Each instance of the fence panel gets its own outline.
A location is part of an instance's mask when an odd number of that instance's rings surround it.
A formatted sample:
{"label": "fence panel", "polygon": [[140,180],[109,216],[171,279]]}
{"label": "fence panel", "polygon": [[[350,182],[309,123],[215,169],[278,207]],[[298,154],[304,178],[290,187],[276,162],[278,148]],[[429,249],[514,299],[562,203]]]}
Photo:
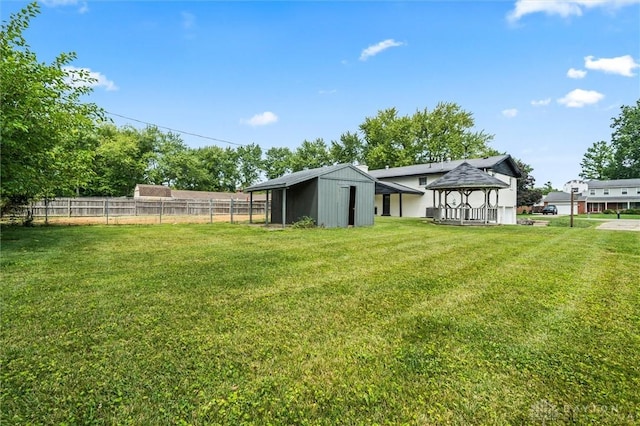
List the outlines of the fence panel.
{"label": "fence panel", "polygon": [[[182,216],[201,217],[210,217],[212,222],[214,217],[228,217],[232,222],[236,216],[250,217],[251,203],[245,200],[231,200],[227,199],[215,200],[184,200],[146,200],[126,198],[107,198],[87,197],[85,198],[62,198],[39,201],[31,206],[35,218],[51,217],[88,218],[96,218],[105,217],[108,223],[110,218],[156,216],[161,223],[163,216],[174,217]],[[254,200],[251,214],[254,219],[264,218],[267,210],[265,200]]]}

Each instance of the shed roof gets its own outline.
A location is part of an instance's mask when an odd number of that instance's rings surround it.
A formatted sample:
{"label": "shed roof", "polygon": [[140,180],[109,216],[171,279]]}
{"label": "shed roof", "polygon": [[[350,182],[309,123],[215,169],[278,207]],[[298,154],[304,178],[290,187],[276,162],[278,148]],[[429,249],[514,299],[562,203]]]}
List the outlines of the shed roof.
{"label": "shed roof", "polygon": [[404,176],[425,175],[450,172],[463,163],[467,163],[478,169],[492,169],[504,174],[516,177],[520,177],[521,173],[512,157],[507,154],[503,155],[472,159],[459,160],[412,165],[408,166],[374,170],[370,170],[368,173],[377,178],[388,178]]}
{"label": "shed roof", "polygon": [[298,171],[278,178],[273,179],[245,188],[245,192],[250,192],[286,188],[332,173],[345,168],[351,168],[356,171],[368,180],[375,181],[372,177],[363,171],[350,164],[339,164],[336,165]]}
{"label": "shed roof", "polygon": [[506,188],[510,185],[502,181],[475,167],[467,162],[464,162],[448,173],[430,184],[426,185],[426,189],[472,189],[495,188]]}

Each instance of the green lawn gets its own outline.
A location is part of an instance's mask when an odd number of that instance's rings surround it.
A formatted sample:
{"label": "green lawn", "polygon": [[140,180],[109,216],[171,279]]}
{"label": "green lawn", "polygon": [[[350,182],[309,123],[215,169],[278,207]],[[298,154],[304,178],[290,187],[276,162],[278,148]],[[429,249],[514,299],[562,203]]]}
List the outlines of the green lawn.
{"label": "green lawn", "polygon": [[640,420],[640,233],[605,231],[589,228],[507,226],[483,228],[435,226],[418,219],[385,219],[370,228],[277,230],[231,224],[2,228],[0,424],[364,424],[637,424]]}

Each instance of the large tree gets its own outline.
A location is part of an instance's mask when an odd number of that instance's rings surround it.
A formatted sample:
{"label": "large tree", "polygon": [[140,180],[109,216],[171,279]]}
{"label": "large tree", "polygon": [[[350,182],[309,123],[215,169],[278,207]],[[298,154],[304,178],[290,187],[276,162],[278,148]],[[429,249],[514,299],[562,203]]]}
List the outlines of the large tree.
{"label": "large tree", "polygon": [[613,122],[611,126],[614,130],[611,143],[614,153],[611,173],[612,179],[621,179],[640,178],[640,98],[634,106],[621,106],[621,113],[619,117],[613,118]]}
{"label": "large tree", "polygon": [[23,32],[28,28],[31,19],[39,13],[38,3],[31,3],[19,12],[11,15],[7,22],[3,22],[0,32],[0,147],[1,152],[0,177],[0,198],[3,207],[22,204],[46,196],[75,192],[78,187],[85,186],[92,174],[91,165],[95,146],[91,137],[97,120],[102,117],[102,112],[95,104],[82,102],[82,97],[90,92],[92,80],[87,73],[76,71],[70,73],[65,69],[75,58],[75,53],[61,53],[49,64],[40,62],[23,37]]}
{"label": "large tree", "polygon": [[522,175],[517,180],[517,206],[531,206],[539,202],[543,196],[543,190],[539,188],[535,188],[535,179],[531,173],[534,170],[531,166],[518,159],[514,159]]}
{"label": "large tree", "polygon": [[493,136],[481,131],[473,131],[474,123],[473,115],[454,103],[441,102],[431,111],[426,109],[418,111],[411,116],[399,116],[395,107],[379,111],[376,117],[367,117],[360,127],[363,137],[362,157],[367,165],[372,169],[403,166],[421,163],[470,158],[490,154],[494,152],[488,145]]}
{"label": "large tree", "polygon": [[584,178],[601,180],[639,178],[640,174],[640,98],[634,106],[622,106],[620,115],[613,118],[611,142],[601,141],[595,143],[586,151],[581,162],[582,169],[580,176]]}

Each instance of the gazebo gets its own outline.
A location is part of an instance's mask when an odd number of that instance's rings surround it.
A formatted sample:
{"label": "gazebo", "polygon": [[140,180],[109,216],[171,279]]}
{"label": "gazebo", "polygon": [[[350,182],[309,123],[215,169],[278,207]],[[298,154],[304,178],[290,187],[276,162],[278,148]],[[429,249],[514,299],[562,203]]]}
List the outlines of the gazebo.
{"label": "gazebo", "polygon": [[[498,199],[499,189],[508,188],[510,185],[495,177],[464,162],[460,165],[437,180],[424,187],[433,191],[433,205],[435,206],[434,221],[438,223],[462,225],[479,225],[498,224]],[[495,194],[495,202],[492,202],[493,194]]]}

